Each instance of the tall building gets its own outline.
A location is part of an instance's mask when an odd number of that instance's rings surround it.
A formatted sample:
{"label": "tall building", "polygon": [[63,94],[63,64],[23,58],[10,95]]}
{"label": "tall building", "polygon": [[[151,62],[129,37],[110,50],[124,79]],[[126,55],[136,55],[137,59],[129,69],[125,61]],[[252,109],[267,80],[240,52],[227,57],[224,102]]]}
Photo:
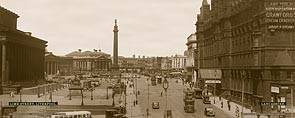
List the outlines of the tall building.
{"label": "tall building", "polygon": [[1,64],[0,71],[1,76],[0,93],[6,93],[8,89],[16,85],[17,86],[27,87],[42,83],[45,81],[44,74],[44,57],[46,44],[47,42],[38,38],[32,36],[30,32],[21,31],[17,29],[17,21],[18,15],[0,6],[0,44],[1,42],[0,51],[1,58],[0,60]]}
{"label": "tall building", "polygon": [[195,78],[196,73],[195,69],[197,69],[197,60],[196,62],[197,56],[197,41],[196,34],[194,33],[190,35],[187,39],[187,44],[186,42],[187,48],[186,52],[185,50],[185,55],[183,55],[187,57],[187,60],[185,64],[186,79],[189,81],[191,81],[196,82],[196,76]]}
{"label": "tall building", "polygon": [[197,42],[200,53],[199,62],[200,60],[200,69],[214,69],[222,71],[221,85],[219,88],[224,92],[221,95],[238,103],[242,102],[242,96],[244,96],[244,105],[249,108],[252,106],[255,111],[259,112],[283,110],[286,106],[282,106],[274,105],[273,107],[260,105],[260,102],[287,102],[287,109],[291,103],[290,87],[294,85],[295,67],[294,63],[295,55],[295,43],[294,39],[295,27],[295,10],[289,10],[295,7],[295,1],[285,0],[211,0],[211,10],[207,0],[203,0],[201,11],[197,18],[198,20],[196,24],[197,28]]}
{"label": "tall building", "polygon": [[113,30],[114,34],[114,40],[113,44],[114,42],[113,49],[113,67],[116,71],[119,67],[118,62],[118,32],[119,32],[117,24],[117,20],[115,20],[115,25]]}

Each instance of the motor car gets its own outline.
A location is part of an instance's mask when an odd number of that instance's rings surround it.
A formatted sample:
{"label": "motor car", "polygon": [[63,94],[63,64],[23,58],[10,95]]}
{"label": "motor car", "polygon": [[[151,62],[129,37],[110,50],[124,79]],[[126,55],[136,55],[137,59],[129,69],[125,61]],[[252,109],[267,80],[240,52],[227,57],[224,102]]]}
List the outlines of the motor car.
{"label": "motor car", "polygon": [[206,107],[204,111],[204,114],[209,117],[215,117],[215,115],[214,111],[212,107]]}
{"label": "motor car", "polygon": [[185,106],[184,107],[184,111],[187,113],[194,113],[195,112],[194,105],[187,105]]}
{"label": "motor car", "polygon": [[159,109],[160,107],[159,102],[152,102],[152,108],[155,109]]}
{"label": "motor car", "polygon": [[203,103],[206,104],[211,104],[211,101],[209,100],[209,96],[203,96]]}

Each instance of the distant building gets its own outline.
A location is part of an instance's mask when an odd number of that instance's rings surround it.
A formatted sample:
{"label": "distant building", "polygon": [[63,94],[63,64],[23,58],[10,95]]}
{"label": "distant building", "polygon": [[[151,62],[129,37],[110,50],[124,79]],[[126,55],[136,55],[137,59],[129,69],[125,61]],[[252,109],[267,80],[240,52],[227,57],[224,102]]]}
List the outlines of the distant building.
{"label": "distant building", "polygon": [[161,69],[164,70],[168,70],[172,69],[172,61],[170,57],[162,57],[161,64]]}
{"label": "distant building", "polygon": [[37,84],[45,82],[44,73],[44,56],[46,44],[47,42],[38,38],[32,36],[31,32],[24,32],[17,29],[17,21],[18,15],[0,6],[0,41],[1,45],[0,50],[1,59],[0,57],[1,68],[0,93],[6,93],[8,88],[6,87],[12,87],[15,85],[20,85],[26,87],[33,86]]}
{"label": "distant building", "polygon": [[181,70],[183,70],[185,67],[186,61],[186,57],[182,55],[176,55],[171,57],[172,63],[171,65],[172,69]]}
{"label": "distant building", "polygon": [[59,69],[58,67],[59,71],[59,75],[63,76],[72,75],[74,71],[73,68],[74,65],[72,64],[74,64],[73,59],[73,57],[59,56]]}
{"label": "distant building", "polygon": [[97,51],[98,50],[90,51],[84,51],[83,53],[81,49],[77,50],[79,51],[75,51],[66,55],[66,57],[72,57],[73,59],[73,71],[76,72],[90,72],[105,71],[109,71],[111,66],[111,61],[112,63],[111,57],[110,55],[103,52],[101,50]]}

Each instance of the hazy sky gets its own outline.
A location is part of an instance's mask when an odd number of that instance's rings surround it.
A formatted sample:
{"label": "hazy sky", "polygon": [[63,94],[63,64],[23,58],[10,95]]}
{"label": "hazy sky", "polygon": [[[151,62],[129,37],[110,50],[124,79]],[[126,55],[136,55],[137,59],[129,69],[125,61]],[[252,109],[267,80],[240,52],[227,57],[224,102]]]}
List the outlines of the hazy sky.
{"label": "hazy sky", "polygon": [[58,55],[63,55],[79,49],[86,50],[100,49],[104,52],[112,54],[113,40],[113,31],[114,19],[118,19],[119,30],[119,55],[126,56],[130,56],[133,54],[151,56],[169,56],[175,54],[182,54],[186,48],[186,39],[191,33],[195,32],[195,28],[196,16],[199,10],[202,0],[0,0],[0,5],[14,12],[20,16],[18,20],[18,29],[25,31],[32,32],[32,35],[42,39],[48,41],[48,45],[47,49]]}

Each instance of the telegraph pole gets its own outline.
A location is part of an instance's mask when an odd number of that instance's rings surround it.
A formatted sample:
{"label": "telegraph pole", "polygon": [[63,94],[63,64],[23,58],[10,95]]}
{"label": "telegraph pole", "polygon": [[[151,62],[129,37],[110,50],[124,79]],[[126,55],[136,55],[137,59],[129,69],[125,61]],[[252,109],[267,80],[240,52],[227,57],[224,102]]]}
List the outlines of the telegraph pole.
{"label": "telegraph pole", "polygon": [[243,79],[242,82],[242,105],[241,114],[241,118],[243,118],[244,102],[244,81],[246,77],[244,70],[242,76],[243,76],[242,79]]}
{"label": "telegraph pole", "polygon": [[[295,85],[291,85],[291,118],[293,118],[293,113],[294,109],[293,111],[294,107],[293,108],[294,104],[293,99],[294,101],[293,96],[293,86]],[[291,73],[291,83],[293,83],[293,73]]]}
{"label": "telegraph pole", "polygon": [[149,118],[149,78],[147,82],[148,84],[148,98],[147,111],[146,109],[147,114],[147,118]]}

